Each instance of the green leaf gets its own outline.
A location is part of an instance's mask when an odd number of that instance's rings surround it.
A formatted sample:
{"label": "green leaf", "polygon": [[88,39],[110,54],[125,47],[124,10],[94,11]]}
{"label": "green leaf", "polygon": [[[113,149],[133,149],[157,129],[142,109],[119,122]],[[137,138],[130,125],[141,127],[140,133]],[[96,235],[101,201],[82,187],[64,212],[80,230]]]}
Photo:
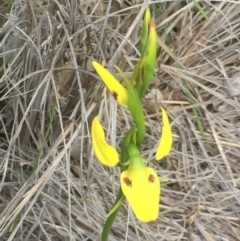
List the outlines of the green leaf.
{"label": "green leaf", "polygon": [[116,66],[115,65],[116,68],[122,76],[126,83],[126,85],[130,99],[129,97],[128,102],[128,108],[131,113],[134,120],[137,128],[136,139],[136,144],[140,150],[140,147],[145,135],[145,125],[143,108],[136,90],[134,87],[132,82],[128,80],[124,73]]}
{"label": "green leaf", "polygon": [[108,237],[114,221],[120,209],[122,202],[124,199],[124,195],[121,188],[120,187],[117,197],[113,206],[114,208],[117,204],[118,205],[113,212],[110,213],[112,214],[109,214],[103,228],[101,239],[103,241],[108,241]]}
{"label": "green leaf", "polygon": [[139,98],[142,99],[143,95],[144,95],[148,88],[151,83],[154,72],[155,65],[156,63],[157,43],[157,36],[155,22],[153,18],[152,20],[149,29],[149,35],[147,44],[146,49],[142,58],[143,63],[142,66],[143,69],[140,71],[143,71],[143,85],[140,90],[137,91],[139,95]]}
{"label": "green leaf", "polygon": [[[121,206],[124,199],[124,195],[121,189],[122,188],[120,188],[116,199],[114,203],[113,207],[109,213],[107,217],[107,219],[104,225],[102,233],[102,241],[108,241],[108,237],[114,221],[119,211]],[[130,128],[123,138],[121,145],[121,160],[120,158],[121,166],[121,172],[122,172],[128,169],[128,162],[129,158],[128,147],[131,143],[135,143],[136,137],[136,128],[135,126],[131,128]]]}
{"label": "green leaf", "polygon": [[132,75],[131,80],[137,91],[138,92],[141,88],[143,84],[144,79],[143,78],[143,59],[141,59],[135,66],[133,70],[133,74]]}
{"label": "green leaf", "polygon": [[115,203],[115,204],[111,210],[108,214],[107,217],[111,216],[119,207],[120,209],[121,204],[122,206],[122,202],[124,199],[124,197],[123,197],[116,202]]}
{"label": "green leaf", "polygon": [[145,51],[148,39],[149,29],[149,27],[151,16],[149,7],[146,8],[148,9],[146,9],[143,21],[141,36],[140,43],[140,50],[141,56],[143,56]]}

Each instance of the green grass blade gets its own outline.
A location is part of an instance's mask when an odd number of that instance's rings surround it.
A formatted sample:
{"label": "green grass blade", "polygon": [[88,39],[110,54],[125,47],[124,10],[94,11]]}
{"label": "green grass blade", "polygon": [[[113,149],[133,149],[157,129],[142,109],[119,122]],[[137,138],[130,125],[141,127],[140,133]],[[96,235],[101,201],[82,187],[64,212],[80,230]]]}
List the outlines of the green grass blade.
{"label": "green grass blade", "polygon": [[[199,130],[202,136],[205,136],[204,128],[203,127],[198,111],[196,107],[192,107],[192,111],[194,116]],[[181,78],[182,83],[185,90],[186,95],[188,100],[191,104],[194,104],[194,99],[191,92],[186,80],[187,79]],[[176,67],[181,69],[182,68],[181,64],[177,62],[176,65]]]}
{"label": "green grass blade", "polygon": [[[203,127],[198,111],[196,107],[192,107],[192,111],[199,130],[202,136],[205,136],[204,128]],[[186,80],[182,78],[181,79],[182,83],[184,87],[185,91],[186,94],[189,102],[193,104],[194,102],[194,100],[191,92]]]}
{"label": "green grass blade", "polygon": [[15,229],[20,219],[21,213],[18,213],[15,219],[14,220],[13,224],[10,231],[12,233]]}
{"label": "green grass blade", "polygon": [[[9,55],[7,58],[6,56],[6,61],[5,59],[6,65],[10,62],[11,58]],[[4,69],[4,65],[0,66],[0,77],[2,74]]]}
{"label": "green grass blade", "polygon": [[42,152],[44,144],[45,144],[49,137],[50,132],[52,128],[53,121],[55,116],[57,104],[57,102],[55,99],[52,109],[50,119],[46,133],[45,132],[43,143],[36,158],[35,162],[33,166],[33,170],[32,168],[31,173],[32,173],[38,168],[39,162]]}
{"label": "green grass blade", "polygon": [[207,14],[201,6],[196,0],[193,0],[193,2],[195,6],[203,16],[207,21],[209,18]]}
{"label": "green grass blade", "polygon": [[12,7],[13,2],[12,4],[13,1],[11,0],[7,0],[7,14],[8,12],[9,14]]}

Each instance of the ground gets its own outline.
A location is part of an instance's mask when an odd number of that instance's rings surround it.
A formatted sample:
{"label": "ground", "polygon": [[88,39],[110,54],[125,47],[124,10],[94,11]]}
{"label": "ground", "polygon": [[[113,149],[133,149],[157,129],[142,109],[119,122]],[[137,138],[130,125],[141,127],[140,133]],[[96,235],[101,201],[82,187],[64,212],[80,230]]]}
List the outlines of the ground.
{"label": "ground", "polygon": [[[108,1],[46,0],[40,1],[8,0],[5,4],[1,0],[0,31],[1,44],[0,65],[0,136],[1,140],[0,199],[0,236],[3,241],[11,240],[94,241],[101,240],[102,229],[118,191],[120,167],[110,168],[101,165],[93,154],[90,133],[92,118],[98,114],[105,129],[108,141],[120,151],[120,142],[125,132],[133,122],[127,110],[117,105],[92,68],[91,61],[95,60],[102,63],[120,80],[114,65],[118,66],[130,77],[134,66],[139,59],[139,42],[142,18],[148,1]],[[125,200],[113,225],[108,241],[134,240],[169,241],[186,240],[201,241],[240,240],[240,67],[239,43],[240,31],[240,1],[198,1],[170,1],[158,0],[150,5],[155,18],[158,36],[158,58],[152,83],[143,101],[146,117],[147,134],[142,149],[142,155],[164,181],[161,186],[160,216],[155,222],[145,223],[138,221]],[[161,133],[160,105],[166,109],[170,119],[174,142],[170,155],[158,162],[153,159]]]}

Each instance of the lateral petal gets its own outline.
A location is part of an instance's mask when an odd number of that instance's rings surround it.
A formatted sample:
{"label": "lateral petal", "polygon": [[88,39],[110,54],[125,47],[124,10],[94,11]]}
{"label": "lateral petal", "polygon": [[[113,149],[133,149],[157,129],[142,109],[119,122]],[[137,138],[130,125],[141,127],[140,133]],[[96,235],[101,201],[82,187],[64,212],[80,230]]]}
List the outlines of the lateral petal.
{"label": "lateral petal", "polygon": [[105,139],[104,131],[102,126],[99,121],[98,116],[96,116],[93,121],[92,124],[91,134],[92,138],[92,142],[94,151],[97,158],[101,163],[110,167],[113,167],[117,165],[119,161],[119,156],[115,148],[107,143]]}
{"label": "lateral petal", "polygon": [[155,157],[156,160],[160,160],[161,159],[165,156],[168,155],[171,149],[173,140],[172,139],[172,135],[171,128],[170,126],[168,117],[166,111],[162,108],[161,107],[162,113],[162,121],[163,119],[162,134],[161,139],[158,147],[157,150]]}

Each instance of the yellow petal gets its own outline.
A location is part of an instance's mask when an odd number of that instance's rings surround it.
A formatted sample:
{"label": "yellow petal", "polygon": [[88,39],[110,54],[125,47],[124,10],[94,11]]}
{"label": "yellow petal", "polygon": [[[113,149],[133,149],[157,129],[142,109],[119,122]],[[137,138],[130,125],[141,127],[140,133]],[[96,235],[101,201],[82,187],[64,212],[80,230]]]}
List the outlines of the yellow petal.
{"label": "yellow petal", "polygon": [[153,169],[148,167],[143,166],[138,168],[133,168],[129,167],[129,169],[121,173],[120,181],[122,190],[136,216],[140,221],[145,222],[155,221],[158,217],[159,211],[160,189],[160,182],[158,177],[156,173]]}
{"label": "yellow petal", "polygon": [[125,87],[118,82],[112,74],[101,65],[95,61],[93,61],[92,64],[94,68],[105,84],[111,93],[118,103],[118,104],[127,108],[128,106],[128,93]]}
{"label": "yellow petal", "polygon": [[158,147],[157,150],[155,157],[156,160],[159,160],[163,158],[164,156],[168,155],[171,149],[173,140],[172,139],[172,135],[171,128],[170,126],[168,117],[165,110],[162,108],[161,107],[162,113],[162,121],[163,119],[162,134],[161,139]]}
{"label": "yellow petal", "polygon": [[116,166],[119,161],[119,157],[117,152],[115,148],[107,143],[105,139],[103,127],[101,125],[99,121],[98,116],[96,116],[93,121],[92,124],[92,129],[91,131],[93,148],[96,156],[99,161],[103,164],[111,167]]}

